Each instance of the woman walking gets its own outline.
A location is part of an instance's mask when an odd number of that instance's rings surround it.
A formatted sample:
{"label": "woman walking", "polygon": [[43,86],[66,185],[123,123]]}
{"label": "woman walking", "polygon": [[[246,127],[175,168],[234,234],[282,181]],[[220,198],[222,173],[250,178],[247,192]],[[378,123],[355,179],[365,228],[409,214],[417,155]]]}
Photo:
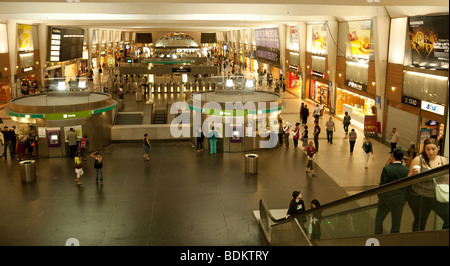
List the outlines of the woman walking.
{"label": "woman walking", "polygon": [[90,155],[90,156],[95,159],[94,168],[95,170],[96,168],[96,184],[98,184],[99,178],[100,175],[100,185],[103,185],[103,180],[102,169],[103,163],[102,156],[100,156],[98,151],[94,152]]}
{"label": "woman walking", "polygon": [[293,137],[294,149],[297,149],[298,145],[298,142],[300,133],[300,129],[299,127],[300,123],[297,122],[295,125],[295,127],[293,131],[294,135]]}
{"label": "woman walking", "polygon": [[210,135],[209,138],[210,150],[210,154],[216,154],[216,141],[217,143],[216,130],[215,132],[214,127],[212,127],[212,131],[208,134]]}
{"label": "woman walking", "polygon": [[304,150],[305,150],[308,144],[308,126],[305,125],[304,128],[304,132],[303,130],[301,141],[302,139],[302,146]]}
{"label": "woman walking", "polygon": [[354,147],[356,142],[357,136],[355,129],[352,129],[350,133],[348,134],[350,147],[350,155],[354,154],[353,153]]}
{"label": "woman walking", "polygon": [[364,152],[365,158],[365,166],[366,170],[368,167],[368,163],[370,156],[370,154],[371,152],[373,157],[373,149],[372,144],[369,138],[370,137],[365,137],[365,140],[362,147],[365,153]]}
{"label": "woman walking", "polygon": [[151,146],[150,144],[150,140],[148,139],[148,135],[146,132],[144,135],[144,144],[143,142],[144,153],[143,157],[148,161],[150,160],[149,155]]}
{"label": "woman walking", "polygon": [[314,177],[316,173],[313,168],[314,168],[313,164],[314,156],[316,152],[316,150],[314,146],[313,141],[310,141],[308,147],[307,145],[306,151],[308,162],[306,168],[306,172],[309,173],[311,172]]}

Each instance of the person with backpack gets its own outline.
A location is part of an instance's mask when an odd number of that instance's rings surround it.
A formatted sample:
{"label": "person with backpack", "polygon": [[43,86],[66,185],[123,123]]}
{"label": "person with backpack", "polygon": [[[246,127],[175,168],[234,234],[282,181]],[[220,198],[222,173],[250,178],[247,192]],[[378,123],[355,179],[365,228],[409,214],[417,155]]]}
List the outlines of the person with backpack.
{"label": "person with backpack", "polygon": [[351,118],[348,113],[349,112],[345,112],[345,114],[343,120],[343,127],[345,132],[346,138],[348,133],[348,128],[351,123],[350,120],[351,122]]}
{"label": "person with backpack", "polygon": [[85,154],[86,151],[89,150],[89,146],[90,142],[88,138],[87,133],[85,133],[81,139],[80,144],[80,152],[82,160],[86,161]]}
{"label": "person with backpack", "polygon": [[90,156],[95,159],[94,165],[94,169],[96,169],[96,184],[98,184],[99,178],[100,175],[100,185],[103,185],[103,177],[102,172],[103,160],[102,156],[100,156],[98,151],[94,151]]}

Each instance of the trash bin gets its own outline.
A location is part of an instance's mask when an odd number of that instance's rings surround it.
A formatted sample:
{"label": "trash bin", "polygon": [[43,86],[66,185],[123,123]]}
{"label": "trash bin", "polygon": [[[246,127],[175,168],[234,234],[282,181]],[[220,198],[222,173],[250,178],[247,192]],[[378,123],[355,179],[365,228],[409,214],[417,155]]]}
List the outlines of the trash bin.
{"label": "trash bin", "polygon": [[259,155],[255,154],[246,154],[245,157],[245,173],[248,174],[257,174],[258,172],[258,159]]}
{"label": "trash bin", "polygon": [[25,160],[19,162],[20,169],[21,179],[23,183],[31,183],[36,181],[36,167],[35,160]]}
{"label": "trash bin", "polygon": [[135,94],[136,94],[136,102],[141,102],[143,99],[143,94],[142,92],[138,90]]}

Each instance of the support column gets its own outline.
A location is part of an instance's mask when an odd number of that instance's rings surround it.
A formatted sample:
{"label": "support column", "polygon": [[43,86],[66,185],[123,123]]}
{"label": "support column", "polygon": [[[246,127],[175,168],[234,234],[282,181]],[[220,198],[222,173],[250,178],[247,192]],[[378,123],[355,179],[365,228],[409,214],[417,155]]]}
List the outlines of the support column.
{"label": "support column", "polygon": [[286,49],[286,25],[284,24],[278,26],[279,35],[280,45],[280,62],[282,70],[283,76],[284,77],[286,78],[286,71],[285,67],[286,55],[285,57]]}
{"label": "support column", "polygon": [[7,25],[8,47],[10,66],[9,64],[10,74],[11,97],[12,98],[14,98],[20,95],[18,92],[19,89],[16,82],[17,68],[17,21],[13,20],[8,20]]}
{"label": "support column", "polygon": [[[337,47],[333,40],[337,40],[338,36],[338,29],[339,25],[337,21],[328,21],[327,24],[328,25],[327,44],[328,70],[328,79],[331,84],[330,91],[330,110],[335,110],[336,102],[336,86],[337,88],[336,79],[336,73],[337,51]],[[333,38],[330,37],[333,36]]]}
{"label": "support column", "polygon": [[47,58],[47,53],[48,33],[48,26],[45,24],[39,24],[38,27],[39,42],[40,58],[40,62],[39,66],[40,70],[39,72],[41,77],[42,77],[40,80],[42,88],[43,87],[45,87],[45,75],[44,71],[46,66]]}
{"label": "support column", "polygon": [[373,25],[373,29],[374,33],[373,35],[375,67],[376,93],[377,96],[380,96],[381,100],[381,109],[377,109],[377,121],[383,125],[385,96],[386,74],[389,43],[390,22],[390,18],[386,11],[383,7],[379,7],[377,16],[372,19]]}
{"label": "support column", "polygon": [[307,27],[306,23],[299,23],[298,26],[299,46],[299,58],[302,76],[302,78],[301,99],[305,99],[306,81],[306,51],[307,31]]}

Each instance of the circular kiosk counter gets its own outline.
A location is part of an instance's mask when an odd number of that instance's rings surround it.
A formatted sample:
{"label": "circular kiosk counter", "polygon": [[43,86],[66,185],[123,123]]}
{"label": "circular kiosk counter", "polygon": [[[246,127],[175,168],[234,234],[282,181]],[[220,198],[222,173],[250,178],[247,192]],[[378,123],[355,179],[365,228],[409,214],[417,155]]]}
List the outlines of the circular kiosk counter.
{"label": "circular kiosk counter", "polygon": [[5,113],[11,117],[11,119],[19,123],[19,128],[29,128],[29,134],[35,136],[36,150],[38,156],[47,157],[54,157],[65,156],[69,154],[69,150],[67,142],[67,132],[73,127],[80,141],[82,136],[87,135],[90,142],[89,150],[95,150],[106,146],[111,143],[111,129],[113,122],[115,110],[117,102],[113,100],[109,94],[96,92],[82,92],[60,93],[52,93],[29,95],[12,99],[9,104],[5,109]]}
{"label": "circular kiosk counter", "polygon": [[[272,148],[276,147],[278,139],[278,118],[281,110],[285,108],[286,104],[281,95],[272,92],[252,90],[248,91],[242,90],[217,90],[194,93],[187,103],[192,113],[191,118],[191,123],[192,127],[196,127],[200,124],[206,137],[211,133],[212,126],[218,135],[216,147],[218,152],[243,152],[255,150],[263,148]],[[197,129],[191,128],[194,138],[196,133]],[[204,145],[208,147],[209,141],[205,140]]]}

